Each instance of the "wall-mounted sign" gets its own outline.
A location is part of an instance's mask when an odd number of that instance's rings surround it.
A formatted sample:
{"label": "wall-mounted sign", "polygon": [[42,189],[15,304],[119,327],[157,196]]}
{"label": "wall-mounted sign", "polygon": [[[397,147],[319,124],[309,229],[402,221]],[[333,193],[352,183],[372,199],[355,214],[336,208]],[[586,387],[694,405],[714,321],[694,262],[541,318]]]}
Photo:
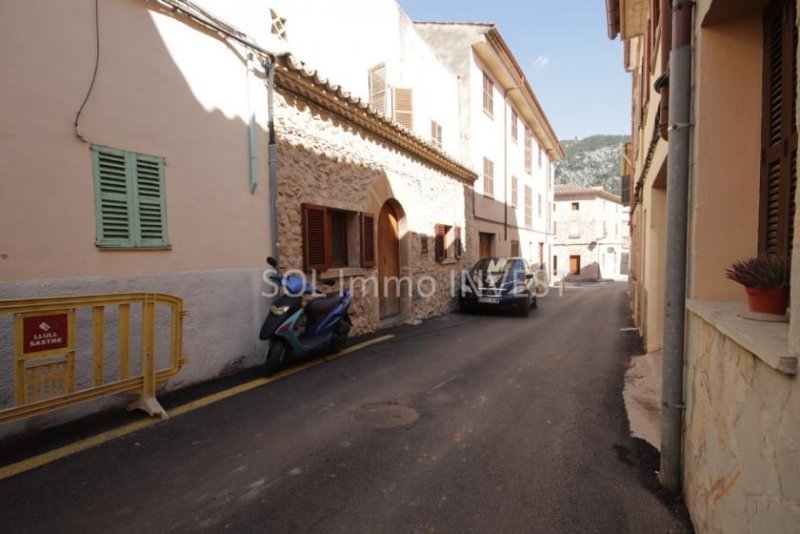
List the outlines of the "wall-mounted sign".
{"label": "wall-mounted sign", "polygon": [[53,312],[25,314],[18,316],[16,332],[17,340],[17,354],[21,356],[26,355],[42,356],[46,354],[62,353],[72,349],[73,343],[72,336],[73,310],[62,310]]}

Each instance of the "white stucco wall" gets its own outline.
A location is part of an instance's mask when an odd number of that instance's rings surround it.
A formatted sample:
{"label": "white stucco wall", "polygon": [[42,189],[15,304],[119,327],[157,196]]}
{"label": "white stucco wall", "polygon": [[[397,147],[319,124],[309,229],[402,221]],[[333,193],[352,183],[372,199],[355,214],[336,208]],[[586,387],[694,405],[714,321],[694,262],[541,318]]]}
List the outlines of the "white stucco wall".
{"label": "white stucco wall", "polygon": [[[534,136],[532,144],[533,165],[530,174],[525,170],[525,110],[518,107],[518,138],[516,142],[512,139],[511,111],[519,97],[506,93],[498,72],[505,72],[504,76],[508,77],[507,68],[496,54],[489,60],[485,59],[489,49],[484,35],[491,27],[486,25],[457,25],[421,23],[417,25],[418,31],[439,55],[460,77],[461,91],[462,155],[479,177],[475,184],[476,198],[476,231],[494,235],[493,255],[507,255],[511,253],[512,242],[519,241],[521,254],[530,262],[539,263],[539,243],[543,244],[543,260],[547,265],[552,252],[551,241],[552,179],[548,155],[543,152],[541,167],[538,158],[540,140]],[[493,82],[494,113],[490,116],[483,109],[483,77],[485,71]],[[484,197],[484,158],[491,160],[494,167],[494,190],[491,197]],[[527,227],[525,217],[525,185],[532,187],[532,225]],[[512,202],[512,176],[518,179],[517,202]],[[542,196],[542,210],[538,210],[538,197]],[[476,53],[476,45],[484,48],[483,54]]]}
{"label": "white stucco wall", "polygon": [[[623,257],[629,253],[625,238],[628,230],[627,222],[628,218],[627,210],[620,203],[599,197],[559,195],[556,199],[553,220],[556,226],[556,232],[552,254],[557,257],[557,271],[552,278],[556,281],[561,280],[569,271],[569,258],[576,255],[581,257],[581,276],[568,276],[568,279],[626,279],[627,273],[622,273]],[[576,201],[579,205],[579,210],[573,210],[572,206]]]}
{"label": "white stucco wall", "polygon": [[459,160],[458,78],[434,53],[417,32],[413,23],[394,0],[308,0],[301,2],[293,0],[272,0],[271,4],[279,15],[287,19],[288,50],[309,68],[317,71],[355,96],[367,101],[369,97],[368,74],[369,69],[382,63],[386,65],[387,83],[387,114],[391,115],[391,87],[409,88],[413,90],[414,132],[425,140],[431,139],[431,119],[442,125],[443,149]]}

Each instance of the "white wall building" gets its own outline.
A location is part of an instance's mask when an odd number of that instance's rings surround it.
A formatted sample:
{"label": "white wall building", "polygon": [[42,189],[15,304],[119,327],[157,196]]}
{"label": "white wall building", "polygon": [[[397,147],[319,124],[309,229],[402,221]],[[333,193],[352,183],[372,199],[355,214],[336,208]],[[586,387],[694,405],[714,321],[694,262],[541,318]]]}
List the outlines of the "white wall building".
{"label": "white wall building", "polygon": [[468,236],[479,241],[479,256],[502,255],[523,255],[529,262],[547,264],[551,251],[551,207],[553,200],[553,163],[564,157],[564,150],[536,98],[520,67],[495,26],[489,24],[417,22],[417,30],[460,78],[461,158],[480,176],[475,185],[475,202],[472,208],[476,220],[475,235]]}
{"label": "white wall building", "polygon": [[307,68],[317,70],[331,82],[341,86],[343,90],[384,112],[425,140],[432,141],[453,156],[459,157],[459,79],[448,66],[440,60],[416,30],[414,23],[393,0],[304,0],[272,0],[272,11],[286,38],[282,46],[305,64]]}
{"label": "white wall building", "polygon": [[555,188],[555,198],[553,218],[553,232],[555,236],[552,261],[552,281],[571,280],[627,279],[629,256],[628,208],[622,205],[619,197],[605,191],[600,187],[588,187],[558,184]]}

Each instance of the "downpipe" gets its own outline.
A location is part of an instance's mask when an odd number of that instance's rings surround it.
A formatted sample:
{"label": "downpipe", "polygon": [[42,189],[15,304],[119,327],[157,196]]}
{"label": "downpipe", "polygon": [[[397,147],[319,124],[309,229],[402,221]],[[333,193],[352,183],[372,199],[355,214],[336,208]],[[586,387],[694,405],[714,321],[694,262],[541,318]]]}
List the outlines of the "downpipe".
{"label": "downpipe", "polygon": [[691,143],[692,53],[692,10],[695,2],[688,0],[675,0],[673,4],[672,47],[670,59],[669,112],[669,140],[667,178],[667,193],[665,307],[663,355],[660,480],[668,491],[676,493],[681,491],[683,414],[685,407],[683,397],[687,258],[688,194]]}
{"label": "downpipe", "polygon": [[277,200],[278,192],[277,178],[278,180],[277,158],[276,137],[274,119],[274,91],[275,69],[275,58],[271,57],[263,64],[267,75],[268,109],[268,155],[269,205],[268,210],[270,214],[271,255],[280,263],[280,244],[278,234],[278,204]]}

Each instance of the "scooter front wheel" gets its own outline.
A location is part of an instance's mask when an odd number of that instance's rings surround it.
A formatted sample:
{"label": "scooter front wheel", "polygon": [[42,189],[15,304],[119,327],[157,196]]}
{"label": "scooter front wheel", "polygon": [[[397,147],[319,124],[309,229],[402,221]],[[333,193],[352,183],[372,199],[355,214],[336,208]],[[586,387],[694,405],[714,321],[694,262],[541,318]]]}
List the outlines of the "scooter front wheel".
{"label": "scooter front wheel", "polygon": [[277,339],[273,338],[270,342],[270,346],[267,354],[265,368],[267,375],[271,375],[285,367],[291,357],[291,351],[286,342],[281,339]]}

